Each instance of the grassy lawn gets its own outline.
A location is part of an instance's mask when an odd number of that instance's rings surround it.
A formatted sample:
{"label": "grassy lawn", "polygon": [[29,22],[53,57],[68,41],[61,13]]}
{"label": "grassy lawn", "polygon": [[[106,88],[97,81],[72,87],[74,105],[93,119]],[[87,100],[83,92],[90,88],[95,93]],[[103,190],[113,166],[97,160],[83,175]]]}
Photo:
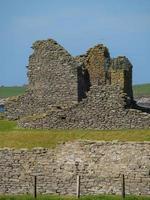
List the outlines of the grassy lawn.
{"label": "grassy lawn", "polygon": [[[101,195],[102,196],[86,196],[80,197],[81,200],[120,200],[123,199],[119,196],[115,196],[109,195],[105,196]],[[56,196],[43,196],[45,195],[37,197],[37,200],[75,200],[78,199],[74,197],[70,197]],[[0,200],[32,200],[35,199],[31,196],[4,196],[0,196]],[[125,200],[150,200],[150,197],[138,196],[126,196]]]}
{"label": "grassy lawn", "polygon": [[112,140],[125,141],[150,141],[150,129],[144,130],[120,130],[106,131],[92,130],[76,129],[66,130],[60,129],[54,130],[56,129],[44,130],[26,129],[18,128],[16,122],[12,121],[2,120],[0,120],[0,147],[21,148],[31,148],[38,147],[53,148],[58,144],[63,143],[68,141],[81,140],[112,141]]}
{"label": "grassy lawn", "polygon": [[140,84],[142,85],[137,85],[133,86],[134,97],[135,96],[150,96],[150,84]]}
{"label": "grassy lawn", "polygon": [[0,98],[4,98],[7,97],[20,95],[24,93],[25,91],[25,87],[19,87],[15,86],[17,87],[0,87]]}

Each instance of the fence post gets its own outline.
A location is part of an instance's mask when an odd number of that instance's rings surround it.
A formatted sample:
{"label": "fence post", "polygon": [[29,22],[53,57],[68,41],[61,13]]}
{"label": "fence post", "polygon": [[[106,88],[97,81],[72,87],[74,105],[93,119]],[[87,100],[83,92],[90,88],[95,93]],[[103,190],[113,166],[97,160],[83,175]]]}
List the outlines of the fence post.
{"label": "fence post", "polygon": [[37,198],[37,176],[34,176],[34,198]]}
{"label": "fence post", "polygon": [[122,178],[122,198],[125,199],[125,177],[123,173]]}
{"label": "fence post", "polygon": [[80,175],[77,175],[77,193],[76,194],[77,198],[80,198]]}

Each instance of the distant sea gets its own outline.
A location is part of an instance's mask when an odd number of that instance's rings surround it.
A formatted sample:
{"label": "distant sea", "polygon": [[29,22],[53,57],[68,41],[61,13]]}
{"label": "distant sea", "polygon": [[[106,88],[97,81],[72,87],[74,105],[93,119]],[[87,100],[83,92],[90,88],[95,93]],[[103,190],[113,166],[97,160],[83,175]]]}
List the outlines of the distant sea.
{"label": "distant sea", "polygon": [[4,106],[2,105],[0,105],[0,113],[4,112],[5,110]]}

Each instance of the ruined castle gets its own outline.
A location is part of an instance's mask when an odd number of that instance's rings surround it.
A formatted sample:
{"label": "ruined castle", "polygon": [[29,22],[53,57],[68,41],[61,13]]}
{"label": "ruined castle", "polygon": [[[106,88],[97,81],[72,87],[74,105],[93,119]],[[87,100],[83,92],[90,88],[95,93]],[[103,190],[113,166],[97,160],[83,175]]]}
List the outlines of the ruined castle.
{"label": "ruined castle", "polygon": [[48,40],[36,41],[32,47],[34,51],[29,58],[28,75],[29,83],[25,94],[20,96],[9,99],[6,103],[5,107],[6,111],[5,113],[8,119],[18,119],[18,124],[23,127],[34,128],[81,128],[104,129],[144,128],[150,128],[150,110],[138,107],[133,97],[132,86],[132,66],[128,58],[121,56],[115,58],[111,58],[108,49],[104,45],[99,44],[88,50],[86,54],[75,57],[71,56],[64,48],[55,41],[49,38]]}

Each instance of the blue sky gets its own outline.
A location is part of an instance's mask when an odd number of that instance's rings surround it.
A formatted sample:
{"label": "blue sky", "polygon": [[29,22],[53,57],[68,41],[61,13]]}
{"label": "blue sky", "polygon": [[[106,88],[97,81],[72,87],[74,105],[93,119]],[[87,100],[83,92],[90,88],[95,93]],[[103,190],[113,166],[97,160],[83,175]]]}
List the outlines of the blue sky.
{"label": "blue sky", "polygon": [[98,43],[103,43],[109,48],[111,56],[114,57],[121,55],[127,56],[133,65],[133,83],[136,84],[150,82],[150,4],[150,0],[0,0],[0,85],[21,85],[27,83],[26,70],[26,65],[28,65],[28,58],[32,51],[31,47],[33,42],[36,40],[51,38],[55,39],[69,51],[72,55],[76,55],[84,53],[89,48]]}

